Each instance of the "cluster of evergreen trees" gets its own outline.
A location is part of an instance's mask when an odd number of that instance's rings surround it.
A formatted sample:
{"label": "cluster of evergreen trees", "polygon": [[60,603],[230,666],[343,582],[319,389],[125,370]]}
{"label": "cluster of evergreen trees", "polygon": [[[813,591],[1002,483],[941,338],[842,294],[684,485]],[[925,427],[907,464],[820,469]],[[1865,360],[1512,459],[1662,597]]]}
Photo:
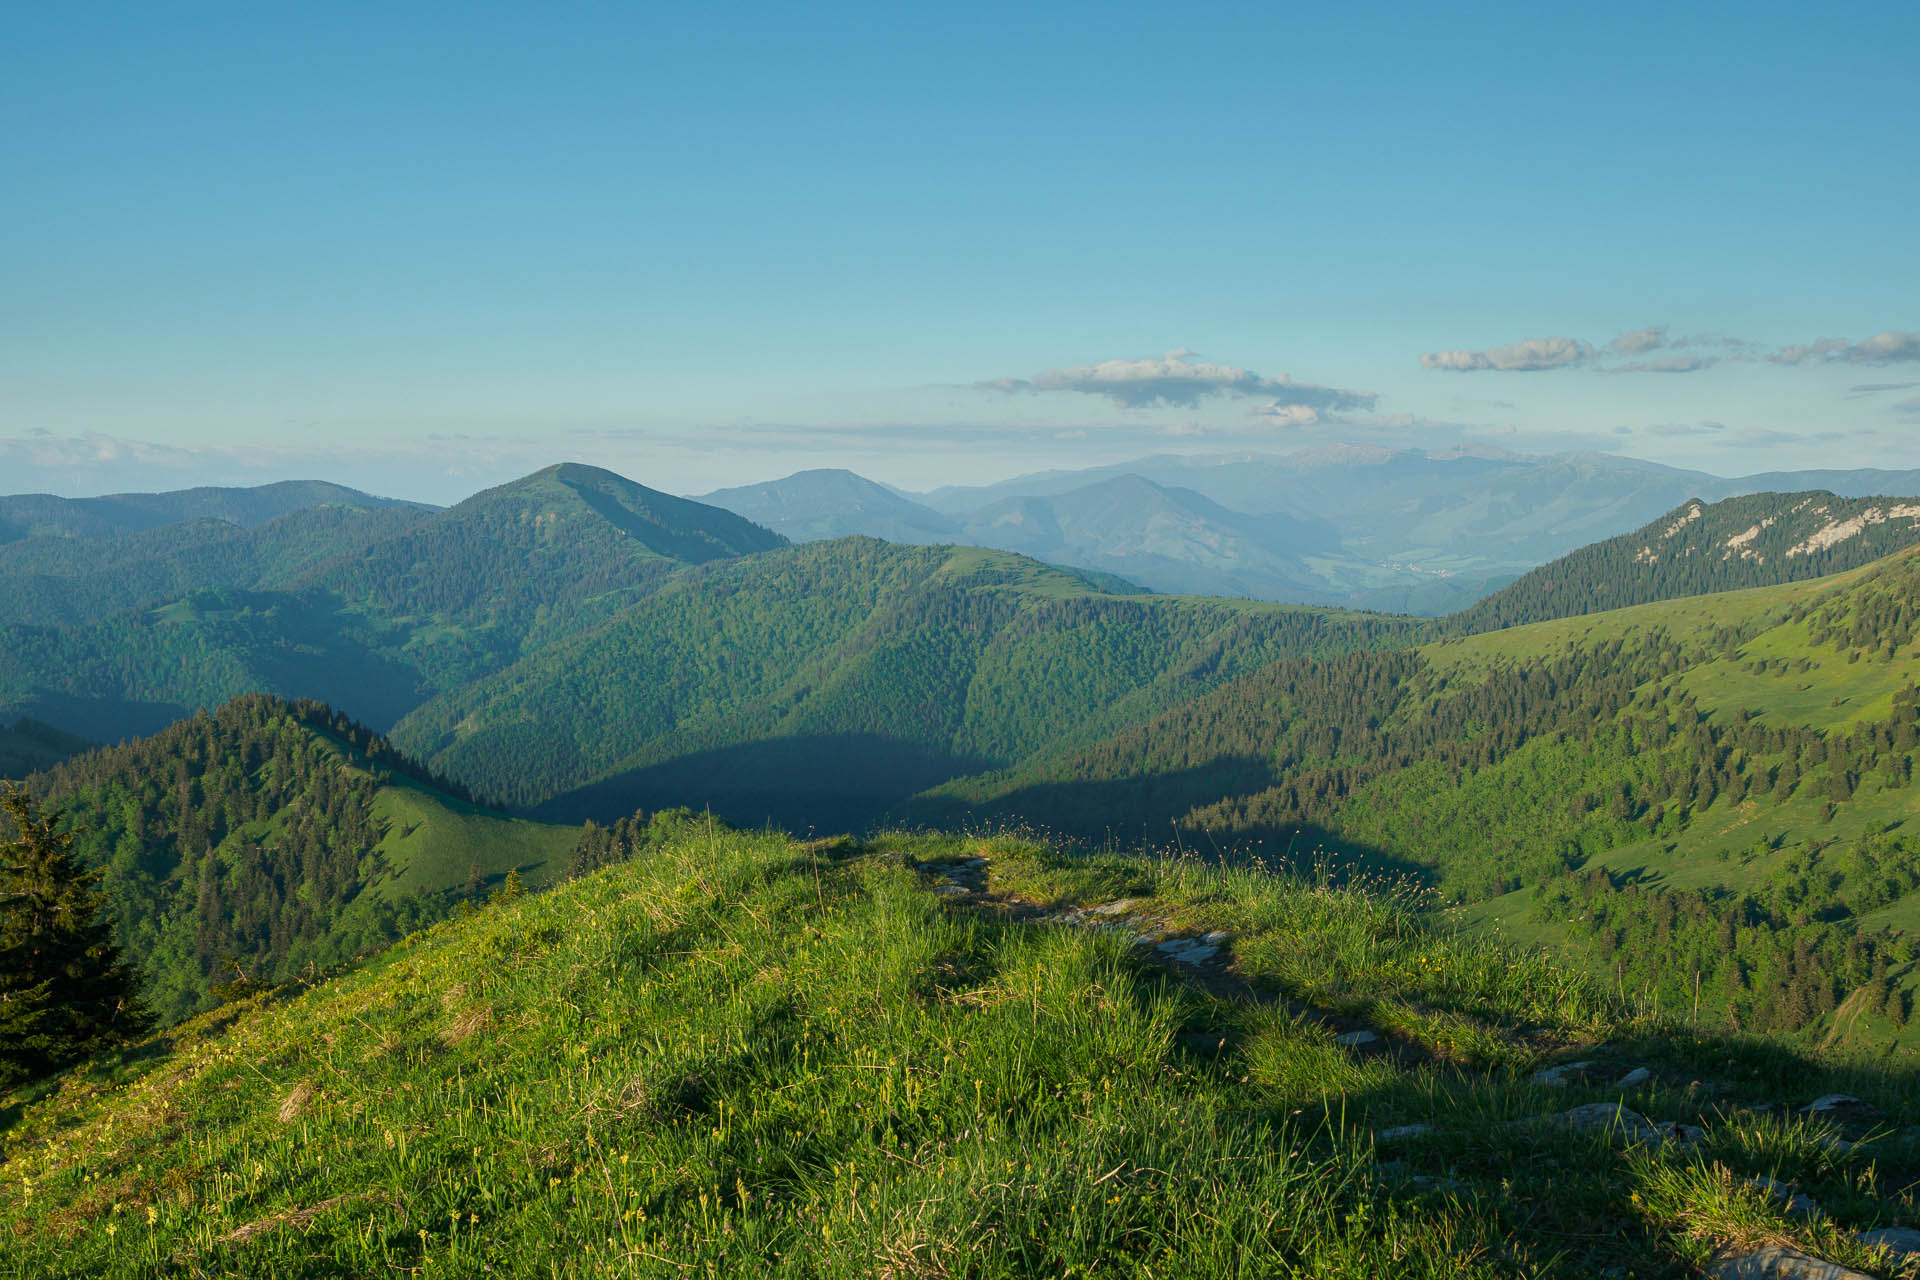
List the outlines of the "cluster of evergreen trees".
{"label": "cluster of evergreen trees", "polygon": [[367,894],[388,870],[375,851],[384,833],[372,814],[375,795],[394,773],[448,786],[403,757],[377,734],[318,703],[249,695],[184,720],[147,739],[79,756],[32,780],[35,792],[62,808],[82,864],[97,871],[122,941],[140,961],[153,1010],[169,1021],[210,1003],[214,986],[240,970],[257,982],[283,981],[306,966],[326,967],[404,934],[447,909],[431,895]]}
{"label": "cluster of evergreen trees", "polygon": [[145,1027],[148,1015],[138,999],[135,973],[121,958],[94,874],[86,870],[73,851],[74,838],[56,813],[43,812],[26,789],[10,783],[0,790],[0,1091],[125,1040]]}
{"label": "cluster of evergreen trees", "polygon": [[1913,1014],[1911,996],[1897,987],[1894,977],[1917,959],[1914,939],[1845,927],[1858,913],[1920,887],[1915,846],[1879,836],[1834,851],[1809,849],[1752,892],[1648,888],[1595,867],[1536,889],[1536,910],[1585,942],[1623,990],[1657,998],[1670,1011],[1692,1011],[1705,1021],[1761,1032],[1794,1032],[1827,1018],[1853,997],[1865,1013],[1887,1017],[1898,1028]]}

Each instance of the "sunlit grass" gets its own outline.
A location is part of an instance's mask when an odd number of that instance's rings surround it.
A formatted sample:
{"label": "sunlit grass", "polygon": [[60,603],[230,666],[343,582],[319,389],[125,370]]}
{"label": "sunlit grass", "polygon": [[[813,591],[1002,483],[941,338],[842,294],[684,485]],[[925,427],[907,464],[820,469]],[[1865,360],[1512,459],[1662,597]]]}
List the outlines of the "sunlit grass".
{"label": "sunlit grass", "polygon": [[[1736,1191],[1705,1197],[1716,1164],[1803,1181],[1851,1223],[1911,1221],[1886,1169],[1861,1182],[1868,1156],[1820,1159],[1820,1134],[1792,1118],[1736,1118],[1672,1088],[1640,1106],[1710,1125],[1703,1152],[1628,1154],[1535,1121],[1589,1095],[1529,1086],[1526,1074],[1555,1046],[1655,1031],[1541,960],[1437,932],[1412,890],[1208,868],[1189,859],[1070,859],[1014,837],[888,837],[866,846],[696,829],[644,860],[428,930],[342,980],[192,1023],[157,1055],[83,1072],[0,1109],[0,1230],[7,1267],[28,1276],[638,1275],[961,1276],[1581,1275],[1617,1262],[1642,1275],[1676,1275],[1716,1242],[1765,1235],[1834,1246],[1833,1227],[1777,1219]],[[936,898],[919,863],[987,855],[992,893],[1054,905],[1138,898],[1137,913],[1166,930],[1232,930],[1238,979],[1286,999],[1219,999],[1142,960],[1125,935],[1039,925]],[[1333,1042],[1324,1017],[1355,1017],[1418,1046],[1418,1058],[1358,1054]],[[1377,1146],[1374,1133],[1411,1123],[1431,1131]]]}

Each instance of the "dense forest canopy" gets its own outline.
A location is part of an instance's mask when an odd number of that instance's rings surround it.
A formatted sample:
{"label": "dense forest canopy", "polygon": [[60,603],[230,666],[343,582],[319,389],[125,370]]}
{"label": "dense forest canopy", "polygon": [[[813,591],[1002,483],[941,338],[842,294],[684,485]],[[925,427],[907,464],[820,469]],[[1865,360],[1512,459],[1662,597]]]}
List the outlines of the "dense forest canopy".
{"label": "dense forest canopy", "polygon": [[1402,645],[1420,631],[1416,621],[1247,602],[1110,594],[1071,574],[1008,553],[840,539],[690,570],[608,623],[431,702],[395,727],[395,741],[433,766],[513,803],[576,819],[690,802],[752,826],[770,819],[803,830],[866,825],[894,803],[955,775],[1013,762],[1135,722],[1279,657]]}

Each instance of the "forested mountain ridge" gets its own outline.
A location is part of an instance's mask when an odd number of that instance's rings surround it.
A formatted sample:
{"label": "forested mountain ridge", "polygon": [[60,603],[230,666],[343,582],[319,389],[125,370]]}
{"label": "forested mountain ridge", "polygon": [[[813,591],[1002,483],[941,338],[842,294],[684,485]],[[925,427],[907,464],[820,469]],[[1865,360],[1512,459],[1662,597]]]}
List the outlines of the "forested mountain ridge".
{"label": "forested mountain ridge", "polygon": [[1007,553],[968,548],[901,546],[847,538],[691,569],[608,623],[435,700],[395,726],[395,741],[429,764],[506,800],[558,815],[598,817],[686,802],[754,826],[770,818],[802,828],[862,826],[890,804],[944,779],[1129,724],[1277,657],[1407,643],[1420,623],[1247,602],[1111,594],[1075,574]]}
{"label": "forested mountain ridge", "polygon": [[[1283,861],[1325,849],[1338,859],[1432,876],[1457,901],[1503,900],[1497,913],[1511,925],[1567,939],[1595,962],[1673,996],[1698,971],[1703,999],[1742,1026],[1787,1031],[1827,1025],[1843,1000],[1861,992],[1855,1013],[1884,1035],[1915,990],[1913,938],[1920,935],[1920,845],[1904,826],[1920,806],[1909,788],[1920,731],[1916,613],[1920,608],[1920,551],[1908,551],[1838,577],[1684,599],[1431,643],[1415,650],[1280,660],[1100,743],[1007,771],[951,782],[895,810],[903,821],[934,826],[1028,821],[1094,842],[1149,840]],[[1647,929],[1682,918],[1703,921],[1696,941],[1625,948],[1630,928],[1591,923],[1633,909]],[[1552,924],[1532,917],[1534,892],[1543,905],[1573,895],[1613,895]]]}
{"label": "forested mountain ridge", "polygon": [[1469,633],[1693,595],[1820,577],[1864,565],[1920,541],[1920,499],[1877,497],[1845,499],[1824,491],[1744,495],[1709,504],[1694,498],[1637,531],[1590,545],[1525,574],[1509,586],[1446,620],[1449,631]]}
{"label": "forested mountain ridge", "polygon": [[257,982],[285,981],[308,967],[325,968],[383,945],[451,910],[462,892],[478,893],[516,869],[530,885],[557,879],[580,832],[488,814],[452,785],[411,763],[379,736],[321,704],[248,695],[170,726],[151,738],[82,754],[33,777],[28,784],[44,803],[62,812],[83,863],[98,870],[122,945],[146,975],[146,997],[163,1020],[174,1020],[208,1004],[214,986],[243,975]]}
{"label": "forested mountain ridge", "polygon": [[0,622],[47,626],[82,626],[146,605],[175,600],[204,589],[273,590],[294,587],[338,561],[349,559],[429,517],[429,510],[412,506],[368,507],[329,505],[297,510],[251,527],[213,519],[200,519],[117,536],[94,538],[37,536],[0,544]]}
{"label": "forested mountain ridge", "polygon": [[[598,469],[569,464],[552,467],[441,512],[350,515],[329,509],[298,514],[237,536],[196,524],[139,536],[132,548],[110,542],[105,565],[93,553],[47,548],[40,539],[16,552],[21,566],[81,570],[73,577],[22,576],[21,606],[54,615],[50,622],[0,624],[0,715],[25,713],[100,741],[151,732],[193,710],[251,691],[320,698],[384,728],[436,693],[459,686],[619,611],[689,564],[783,545],[782,538],[719,509],[660,494]],[[145,593],[186,580],[197,583],[189,592],[156,600]],[[132,553],[150,542],[166,551],[144,558]]]}
{"label": "forested mountain ridge", "polygon": [[587,628],[653,590],[678,568],[785,546],[784,538],[722,509],[651,490],[603,469],[560,463],[469,499],[311,579],[313,584],[407,632],[407,659],[436,691],[455,687],[576,631]]}
{"label": "forested mountain ridge", "polygon": [[213,520],[248,528],[300,510],[329,505],[373,509],[403,507],[429,511],[427,504],[370,495],[347,487],[320,481],[285,481],[250,488],[208,487],[153,493],[132,493],[77,499],[44,494],[0,495],[0,544],[27,537],[112,538],[192,521]]}

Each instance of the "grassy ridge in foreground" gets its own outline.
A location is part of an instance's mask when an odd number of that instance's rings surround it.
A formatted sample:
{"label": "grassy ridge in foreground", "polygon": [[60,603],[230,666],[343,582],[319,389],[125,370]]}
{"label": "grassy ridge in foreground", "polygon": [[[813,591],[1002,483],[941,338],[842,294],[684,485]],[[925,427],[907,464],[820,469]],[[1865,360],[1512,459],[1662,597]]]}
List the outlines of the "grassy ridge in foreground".
{"label": "grassy ridge in foreground", "polygon": [[[1911,1085],[1882,1074],[1824,1072],[1777,1052],[1681,1035],[1666,1041],[1545,961],[1433,933],[1407,898],[1138,859],[1067,862],[1020,842],[922,838],[808,845],[691,825],[654,856],[418,934],[357,972],[286,1001],[225,1009],[33,1097],[0,1098],[0,1228],[16,1271],[37,1276],[629,1275],[954,1276],[1430,1276],[1686,1274],[1718,1246],[1789,1240],[1845,1263],[1869,1260],[1847,1229],[1912,1219],[1892,1193],[1914,1176],[1900,1143],[1835,1149],[1816,1128],[1740,1105],[1845,1086],[1900,1118],[1913,1111]],[[1286,1003],[1219,1000],[1140,960],[1121,937],[1025,923],[937,898],[915,861],[984,854],[993,895],[1049,903],[1144,899],[1166,929],[1231,928],[1239,976],[1383,1028],[1405,1053],[1356,1054]],[[1699,1148],[1629,1149],[1537,1122],[1545,1113],[1612,1093],[1532,1086],[1525,1074],[1545,1053],[1601,1040],[1655,1069],[1632,1103],[1654,1117],[1705,1123]],[[1830,1217],[1802,1222],[1739,1177],[1767,1173],[1819,1197]],[[1430,1134],[1374,1139],[1369,1131],[1424,1122]]]}

